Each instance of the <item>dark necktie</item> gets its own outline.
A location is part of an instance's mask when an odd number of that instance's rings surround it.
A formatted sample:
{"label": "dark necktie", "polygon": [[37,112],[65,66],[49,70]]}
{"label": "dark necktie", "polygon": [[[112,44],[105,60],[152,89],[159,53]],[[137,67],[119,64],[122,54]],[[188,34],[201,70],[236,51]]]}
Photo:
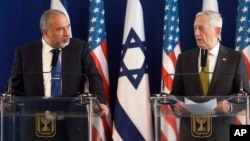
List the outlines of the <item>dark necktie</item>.
{"label": "dark necktie", "polygon": [[203,69],[200,73],[200,78],[203,90],[203,93],[206,97],[209,86],[209,60],[207,55],[206,67],[205,65],[204,71]]}
{"label": "dark necktie", "polygon": [[61,66],[60,59],[58,58],[60,51],[59,49],[54,49],[50,51],[53,53],[53,54],[51,66],[52,66],[51,79],[51,96],[53,97],[62,95],[61,94]]}

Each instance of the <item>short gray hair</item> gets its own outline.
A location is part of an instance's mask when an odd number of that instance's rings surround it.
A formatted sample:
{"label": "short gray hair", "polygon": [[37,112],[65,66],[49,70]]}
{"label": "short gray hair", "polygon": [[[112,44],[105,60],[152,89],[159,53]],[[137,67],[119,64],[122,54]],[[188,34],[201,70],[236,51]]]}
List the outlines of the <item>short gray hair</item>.
{"label": "short gray hair", "polygon": [[50,24],[49,20],[52,15],[61,14],[66,16],[62,11],[54,9],[48,9],[50,10],[46,10],[42,15],[40,19],[40,29],[41,31],[49,27],[50,25]]}
{"label": "short gray hair", "polygon": [[223,21],[221,16],[220,13],[217,12],[212,10],[206,10],[202,11],[198,13],[197,13],[195,17],[202,16],[200,15],[205,15],[209,17],[210,21],[210,25],[213,26],[222,28]]}

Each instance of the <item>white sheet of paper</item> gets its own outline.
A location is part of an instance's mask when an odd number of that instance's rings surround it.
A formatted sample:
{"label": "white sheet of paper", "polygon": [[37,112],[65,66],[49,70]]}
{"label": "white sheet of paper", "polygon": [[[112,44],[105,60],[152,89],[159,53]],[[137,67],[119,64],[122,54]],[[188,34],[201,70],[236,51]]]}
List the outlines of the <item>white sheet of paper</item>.
{"label": "white sheet of paper", "polygon": [[191,113],[212,113],[216,112],[214,110],[217,106],[217,99],[215,98],[210,100],[206,102],[201,103],[197,103],[187,98],[185,98],[185,106],[187,110]]}

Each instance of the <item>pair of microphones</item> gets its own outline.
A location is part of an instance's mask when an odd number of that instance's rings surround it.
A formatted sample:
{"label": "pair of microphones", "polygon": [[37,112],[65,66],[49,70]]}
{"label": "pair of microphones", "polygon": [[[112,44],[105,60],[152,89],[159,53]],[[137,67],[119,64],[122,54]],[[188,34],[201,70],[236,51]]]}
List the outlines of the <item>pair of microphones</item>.
{"label": "pair of microphones", "polygon": [[[208,50],[206,49],[201,49],[200,58],[200,65],[202,69],[202,71],[203,71],[206,73],[216,74],[220,74],[224,75],[222,74],[234,75],[236,74],[240,79],[239,85],[239,89],[238,93],[232,95],[232,97],[230,97],[227,99],[229,102],[236,103],[242,103],[246,102],[245,98],[242,98],[242,96],[247,96],[247,93],[244,91],[243,86],[243,81],[240,74],[236,73],[218,73],[210,72],[205,72],[204,67],[205,68],[207,64],[205,63],[207,63],[208,55]],[[234,98],[235,97],[237,98]]]}
{"label": "pair of microphones", "polygon": [[[45,72],[12,72],[9,78],[7,86],[7,91],[2,94],[3,98],[5,98],[6,102],[9,103],[15,103],[14,97],[19,95],[17,94],[22,93],[17,90],[13,89],[13,76],[11,75],[21,75],[28,74],[30,75],[35,74],[33,75],[39,74],[52,73],[53,70]],[[81,105],[81,101],[83,101],[83,98],[92,97],[92,98],[97,97],[95,94],[91,94],[89,90],[89,80],[87,75],[85,74],[80,73],[62,72],[55,72],[53,73],[58,73],[62,75],[75,75],[79,76],[84,77],[85,81],[84,86],[83,85],[84,89],[83,92],[78,92],[74,95],[76,96],[74,100],[74,101],[78,102],[78,105]]]}
{"label": "pair of microphones", "polygon": [[[214,72],[207,72],[206,73],[205,68],[207,64],[208,50],[206,49],[201,49],[200,54],[200,66],[202,69],[200,70],[204,72],[204,73],[220,75],[237,75],[239,78],[239,90],[237,93],[230,95],[227,99],[228,101],[233,103],[237,103],[237,104],[246,102],[246,99],[243,97],[248,95],[247,94],[244,90],[243,87],[243,81],[240,74],[236,73],[232,73]],[[165,79],[172,76],[182,76],[195,75],[199,75],[200,73],[198,72],[196,73],[178,73],[168,74],[163,77],[162,82],[161,92],[159,96],[162,97],[163,97],[160,101],[160,103],[165,104],[175,104],[178,100],[174,95],[170,95],[170,94],[166,92],[165,87]]]}

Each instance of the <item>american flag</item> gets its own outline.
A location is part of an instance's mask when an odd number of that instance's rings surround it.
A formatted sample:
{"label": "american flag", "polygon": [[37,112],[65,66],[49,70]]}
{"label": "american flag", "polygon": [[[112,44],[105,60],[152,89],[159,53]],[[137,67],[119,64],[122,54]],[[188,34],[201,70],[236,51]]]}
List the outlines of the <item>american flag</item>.
{"label": "american flag", "polygon": [[[239,0],[238,9],[238,13],[236,21],[237,21],[236,30],[236,39],[235,43],[236,47],[235,49],[242,52],[248,72],[248,80],[250,81],[250,43],[250,0]],[[238,116],[239,117],[237,121],[238,124],[245,124],[246,122],[246,118]]]}
{"label": "american flag", "polygon": [[[110,105],[110,94],[109,85],[108,64],[108,58],[107,45],[106,32],[104,3],[103,0],[90,0],[89,15],[89,23],[88,40],[91,56],[93,57],[100,74],[101,74],[103,80],[103,84],[105,92],[105,96],[108,102],[107,105]],[[110,141],[112,140],[111,125],[111,114],[109,114],[109,116],[105,118],[95,117],[93,119],[93,135],[92,137],[93,141]]]}
{"label": "american flag", "polygon": [[[165,10],[163,36],[163,48],[162,69],[162,85],[163,83],[162,89],[168,93],[171,91],[172,83],[174,75],[171,75],[175,73],[175,68],[178,56],[181,52],[179,34],[179,23],[178,4],[178,0],[165,0]],[[161,117],[161,140],[166,141],[175,141],[179,140],[179,119],[174,117],[174,116],[170,108],[170,107],[162,105],[161,110],[162,112],[167,111],[169,114],[165,117]]]}
{"label": "american flag", "polygon": [[147,60],[145,55],[146,53],[145,39],[144,28],[144,21],[141,3],[140,4],[140,0],[127,0],[127,5],[125,22],[123,38],[123,48],[121,54],[121,63],[120,72],[118,80],[117,97],[114,114],[113,135],[114,141],[153,141],[152,128],[152,118],[151,107],[149,101],[150,89],[149,91],[148,69]]}

